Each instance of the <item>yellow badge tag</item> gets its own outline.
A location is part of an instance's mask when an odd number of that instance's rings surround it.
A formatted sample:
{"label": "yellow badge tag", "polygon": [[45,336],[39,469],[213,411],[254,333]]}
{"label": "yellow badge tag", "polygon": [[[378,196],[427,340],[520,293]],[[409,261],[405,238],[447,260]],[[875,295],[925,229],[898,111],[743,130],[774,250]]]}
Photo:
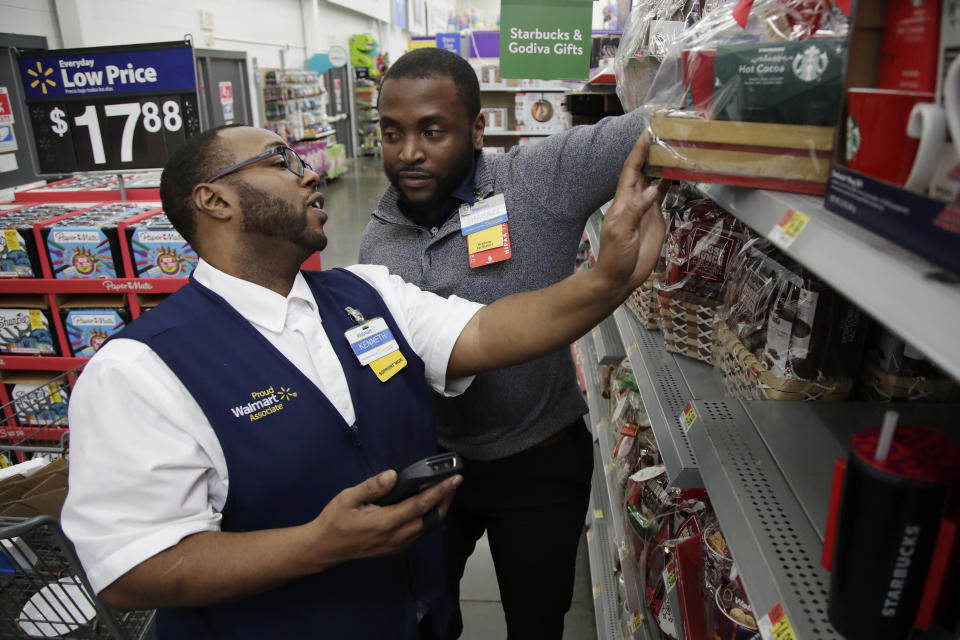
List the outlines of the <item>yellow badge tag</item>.
{"label": "yellow badge tag", "polygon": [[502,226],[498,224],[488,228],[471,234],[467,237],[469,253],[476,253],[503,246],[503,241]]}
{"label": "yellow badge tag", "polygon": [[371,368],[381,382],[385,382],[401,370],[408,364],[401,351],[397,350],[370,363]]}

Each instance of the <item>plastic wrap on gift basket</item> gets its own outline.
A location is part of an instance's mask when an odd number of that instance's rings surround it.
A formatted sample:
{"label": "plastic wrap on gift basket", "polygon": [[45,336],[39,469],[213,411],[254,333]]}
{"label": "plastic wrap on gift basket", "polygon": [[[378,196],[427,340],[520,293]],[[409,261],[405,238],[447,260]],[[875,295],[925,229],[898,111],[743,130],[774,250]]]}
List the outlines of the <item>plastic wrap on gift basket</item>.
{"label": "plastic wrap on gift basket", "polygon": [[621,39],[614,61],[614,69],[617,80],[617,93],[626,111],[631,111],[645,104],[647,93],[657,73],[661,62],[668,52],[671,44],[682,31],[699,21],[703,12],[703,0],[651,0],[638,5],[630,12],[627,26]]}
{"label": "plastic wrap on gift basket", "polygon": [[734,259],[724,288],[722,318],[717,333],[715,360],[722,372],[727,393],[734,397],[749,399],[797,400],[843,400],[849,395],[856,375],[867,330],[867,319],[859,309],[806,271],[763,243],[749,243]]}
{"label": "plastic wrap on gift basket", "polygon": [[[652,111],[650,126],[653,138],[648,165],[665,177],[812,193],[824,193],[840,111],[849,19],[828,0],[746,0],[726,3],[704,12],[701,20],[676,35],[663,57],[643,103]],[[619,89],[624,96],[644,89],[641,85],[631,90],[632,79],[625,75]]]}
{"label": "plastic wrap on gift basket", "polygon": [[689,201],[681,213],[673,218],[671,230],[665,244],[665,267],[657,285],[661,329],[667,350],[713,364],[722,286],[727,278],[731,261],[749,236],[745,226],[707,199]]}

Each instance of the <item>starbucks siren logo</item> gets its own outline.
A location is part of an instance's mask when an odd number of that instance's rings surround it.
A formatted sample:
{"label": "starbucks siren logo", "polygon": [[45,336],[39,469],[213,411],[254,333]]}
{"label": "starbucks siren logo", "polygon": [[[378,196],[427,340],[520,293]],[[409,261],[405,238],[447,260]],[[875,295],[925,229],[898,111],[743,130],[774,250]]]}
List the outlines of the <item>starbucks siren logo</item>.
{"label": "starbucks siren logo", "polygon": [[792,66],[795,75],[800,79],[807,82],[815,81],[820,79],[827,67],[828,63],[828,55],[814,44],[795,56]]}
{"label": "starbucks siren logo", "polygon": [[846,149],[846,159],[848,162],[855,157],[859,149],[862,140],[860,130],[856,121],[852,116],[848,115],[847,120]]}

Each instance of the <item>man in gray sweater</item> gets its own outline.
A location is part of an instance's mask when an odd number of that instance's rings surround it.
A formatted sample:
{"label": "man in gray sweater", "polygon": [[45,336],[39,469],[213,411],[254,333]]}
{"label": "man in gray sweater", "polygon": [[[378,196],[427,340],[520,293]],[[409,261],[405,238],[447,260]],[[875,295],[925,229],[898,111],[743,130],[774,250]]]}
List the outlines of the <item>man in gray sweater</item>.
{"label": "man in gray sweater", "polygon": [[[587,218],[614,195],[621,166],[647,123],[639,112],[575,128],[491,159],[482,155],[484,127],[477,76],[465,59],[444,50],[428,48],[411,51],[397,60],[385,76],[378,99],[385,171],[391,182],[361,237],[360,262],[382,264],[404,279],[428,291],[487,303],[517,292],[543,288],[570,275]],[[593,441],[581,417],[588,412],[578,387],[570,351],[565,349],[532,362],[478,375],[470,390],[456,398],[435,397],[439,442],[465,459],[464,481],[447,516],[446,554],[452,590],[458,592],[466,561],[484,532],[488,533],[510,639],[562,638],[564,616],[571,603],[577,545],[584,526],[593,469]],[[465,236],[483,216],[491,216],[497,231]],[[458,615],[447,638],[457,638],[463,626]]]}

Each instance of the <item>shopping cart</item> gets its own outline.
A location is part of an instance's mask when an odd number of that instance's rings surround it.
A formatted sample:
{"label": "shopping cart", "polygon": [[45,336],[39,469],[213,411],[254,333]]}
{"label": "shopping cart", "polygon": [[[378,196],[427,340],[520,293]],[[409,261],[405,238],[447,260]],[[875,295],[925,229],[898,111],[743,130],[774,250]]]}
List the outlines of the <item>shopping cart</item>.
{"label": "shopping cart", "polygon": [[[49,514],[18,518],[0,514],[0,639],[49,638],[133,640],[145,638],[152,629],[154,611],[117,612],[104,603],[91,588],[72,544],[62,531],[58,519]],[[5,385],[0,385],[0,399],[5,401],[0,407],[0,452],[11,462],[37,461],[39,465],[68,455],[69,432],[66,413],[66,402],[80,368],[43,382],[14,386],[10,395]]]}

